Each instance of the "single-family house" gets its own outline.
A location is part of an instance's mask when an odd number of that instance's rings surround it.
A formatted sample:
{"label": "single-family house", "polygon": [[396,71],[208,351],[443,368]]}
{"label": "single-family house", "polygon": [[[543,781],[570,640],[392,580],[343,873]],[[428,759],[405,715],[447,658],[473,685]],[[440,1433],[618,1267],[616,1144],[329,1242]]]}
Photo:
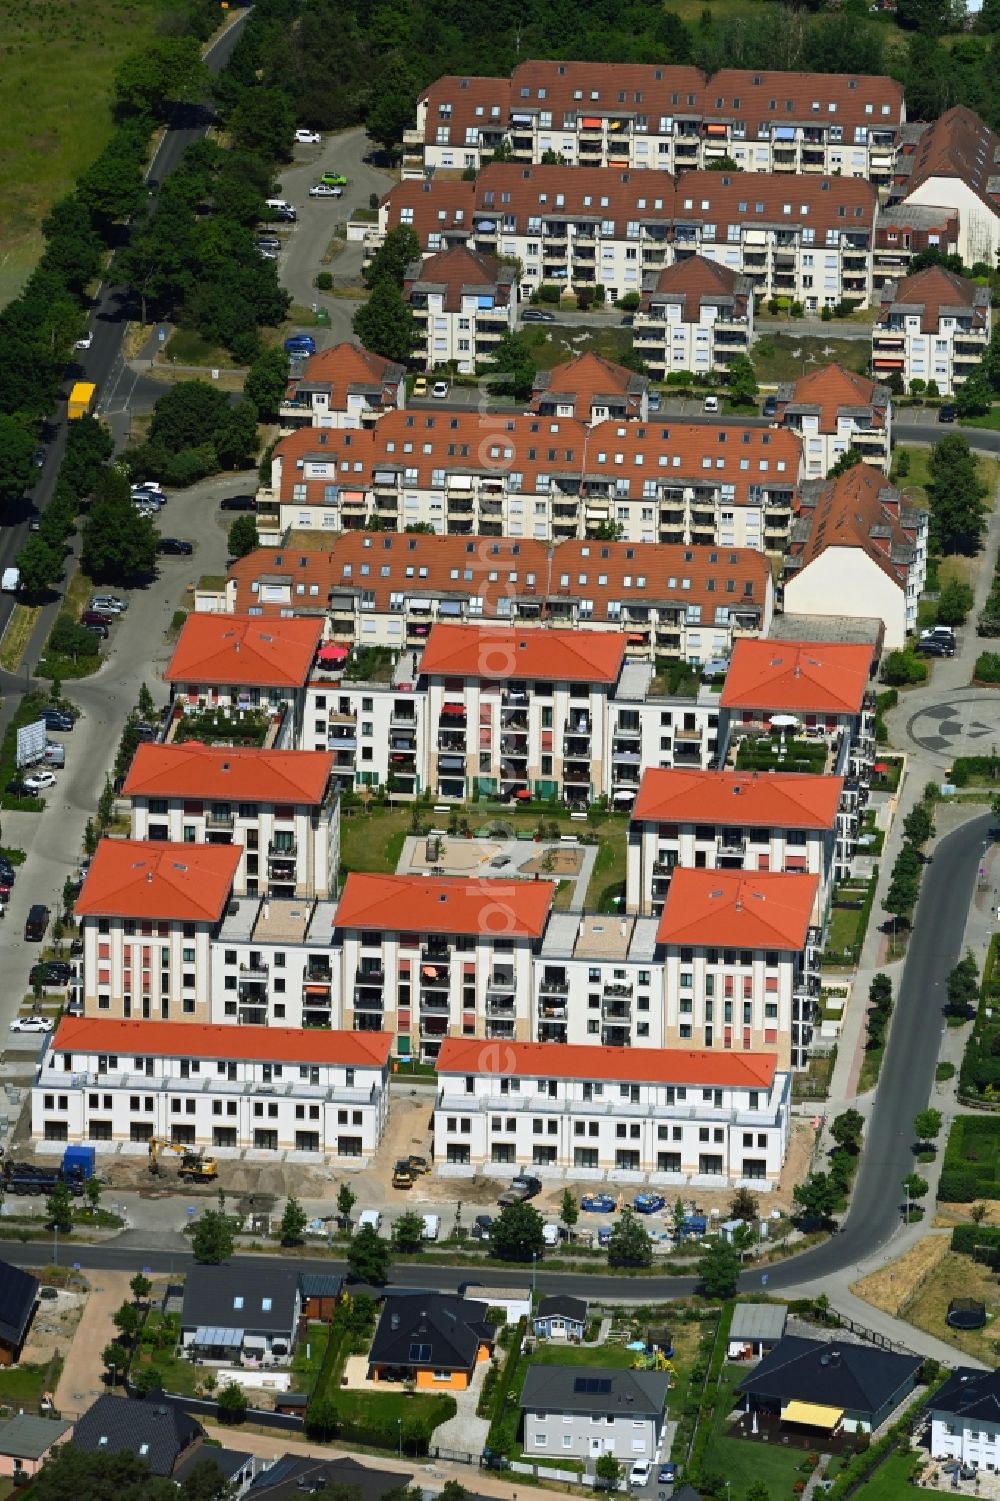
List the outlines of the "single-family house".
{"label": "single-family house", "polygon": [[38,1303],[39,1280],[29,1272],[5,1262],[0,1262],[0,1366],[9,1366],[17,1363]]}
{"label": "single-family house", "polygon": [[407,1490],[414,1476],[396,1471],[376,1469],[350,1458],[332,1459],[285,1453],[257,1475],[248,1493],[248,1501],[300,1501],[305,1494],[341,1494],[340,1487],[345,1488],[343,1494],[357,1495],[357,1501],[379,1501],[388,1491]]}
{"label": "single-family house", "polygon": [[729,1334],[728,1359],[756,1359],[767,1353],[784,1337],[788,1311],[785,1305],[758,1303],[739,1303],[735,1306]]}
{"label": "single-family house", "polygon": [[195,1419],[171,1404],[120,1397],[108,1393],[101,1396],[77,1420],[72,1438],[73,1447],[89,1453],[130,1453],[145,1460],[154,1475],[172,1478],[180,1466],[196,1453],[207,1457],[212,1451],[203,1450],[203,1431]]}
{"label": "single-family house", "polygon": [[448,1294],[416,1292],[387,1295],[369,1353],[369,1378],[376,1383],[413,1380],[418,1388],[433,1390],[465,1390],[470,1386],[477,1363],[491,1357],[495,1329],[487,1322],[488,1304]]}
{"label": "single-family house", "polygon": [[553,1295],[541,1299],[533,1323],[534,1335],[553,1339],[582,1340],[586,1326],[587,1312],[586,1300],[564,1295]]}
{"label": "single-family house", "polygon": [[656,1457],[664,1420],[669,1377],[665,1372],[626,1370],[593,1366],[536,1365],[529,1367],[519,1400],[523,1415],[523,1454],[590,1460],[608,1452],[627,1464]]}
{"label": "single-family house", "polygon": [[930,1451],[932,1458],[940,1460],[957,1460],[963,1465],[978,1465],[981,1469],[1000,1469],[1000,1370],[989,1371],[957,1367],[930,1403],[931,1437]]}
{"label": "single-family house", "polygon": [[0,1477],[33,1477],[49,1455],[72,1435],[73,1427],[72,1422],[20,1412],[0,1425]]}
{"label": "single-family house", "polygon": [[225,1489],[218,1492],[225,1495],[227,1501],[240,1501],[247,1493],[256,1473],[257,1457],[248,1451],[213,1446],[192,1451],[180,1461],[172,1477],[178,1486],[182,1486],[200,1466],[211,1465],[218,1471]]}
{"label": "single-family house", "polygon": [[182,1346],[193,1356],[212,1361],[270,1366],[287,1364],[293,1352],[303,1302],[299,1274],[293,1270],[277,1272],[247,1267],[194,1265],[186,1278],[182,1316]]}
{"label": "single-family house", "polygon": [[838,1343],[786,1335],[736,1387],[746,1400],[746,1412],[779,1417],[781,1424],[824,1431],[870,1432],[885,1421],[913,1389],[921,1359],[860,1344]]}

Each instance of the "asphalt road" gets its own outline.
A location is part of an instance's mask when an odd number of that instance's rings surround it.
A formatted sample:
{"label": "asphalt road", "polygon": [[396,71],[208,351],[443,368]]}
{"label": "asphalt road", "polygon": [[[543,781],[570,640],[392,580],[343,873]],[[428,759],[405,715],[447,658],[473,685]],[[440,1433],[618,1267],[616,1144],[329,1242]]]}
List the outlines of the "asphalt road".
{"label": "asphalt road", "polygon": [[[123,345],[126,321],[126,290],[114,281],[114,257],[108,273],[98,289],[88,321],[95,334],[91,348],[85,352],[77,352],[67,365],[58,414],[50,417],[47,427],[49,435],[46,458],[31,496],[32,506],[8,512],[0,532],[0,569],[14,562],[27,538],[30,515],[45,509],[52,496],[66,441],[67,422],[63,402],[76,380],[90,380],[98,386],[98,401],[109,396],[120,382],[126,381],[130,388],[135,379],[123,360]],[[146,179],[158,185],[175,169],[185,149],[204,135],[212,118],[210,110],[201,104],[178,107],[156,150]],[[236,44],[249,11],[243,11],[204,55],[211,73],[218,73],[226,64]],[[0,634],[6,626],[15,602],[13,595],[1,595],[0,600]]]}

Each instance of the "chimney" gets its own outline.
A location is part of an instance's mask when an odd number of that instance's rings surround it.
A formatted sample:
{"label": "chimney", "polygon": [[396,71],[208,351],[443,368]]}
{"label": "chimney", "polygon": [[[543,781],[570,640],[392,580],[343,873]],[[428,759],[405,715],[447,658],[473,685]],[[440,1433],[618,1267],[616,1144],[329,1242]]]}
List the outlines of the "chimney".
{"label": "chimney", "polygon": [[152,884],[153,880],[153,875],[151,870],[147,872],[146,879],[148,884]]}

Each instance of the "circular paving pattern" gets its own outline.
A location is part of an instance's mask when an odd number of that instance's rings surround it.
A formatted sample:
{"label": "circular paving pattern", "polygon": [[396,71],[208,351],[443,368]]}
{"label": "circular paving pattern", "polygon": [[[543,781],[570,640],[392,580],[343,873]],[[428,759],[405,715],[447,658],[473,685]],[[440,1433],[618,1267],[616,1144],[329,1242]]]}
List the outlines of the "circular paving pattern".
{"label": "circular paving pattern", "polygon": [[906,723],[907,733],[914,743],[929,754],[941,758],[946,764],[957,755],[988,755],[994,746],[1000,746],[1000,694],[980,690],[952,698],[949,702],[924,708],[913,715]]}

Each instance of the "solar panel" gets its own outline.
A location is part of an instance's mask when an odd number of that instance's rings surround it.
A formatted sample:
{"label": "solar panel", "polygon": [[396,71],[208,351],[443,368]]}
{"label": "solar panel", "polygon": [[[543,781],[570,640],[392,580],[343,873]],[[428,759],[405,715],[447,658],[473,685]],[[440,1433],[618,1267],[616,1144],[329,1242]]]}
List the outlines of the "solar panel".
{"label": "solar panel", "polygon": [[600,1394],[605,1395],[611,1393],[611,1380],[607,1378],[577,1377],[574,1382],[574,1391],[578,1393],[595,1395]]}
{"label": "solar panel", "polygon": [[430,1344],[417,1343],[412,1343],[409,1349],[409,1359],[411,1363],[425,1363],[429,1362],[431,1355],[431,1348]]}

